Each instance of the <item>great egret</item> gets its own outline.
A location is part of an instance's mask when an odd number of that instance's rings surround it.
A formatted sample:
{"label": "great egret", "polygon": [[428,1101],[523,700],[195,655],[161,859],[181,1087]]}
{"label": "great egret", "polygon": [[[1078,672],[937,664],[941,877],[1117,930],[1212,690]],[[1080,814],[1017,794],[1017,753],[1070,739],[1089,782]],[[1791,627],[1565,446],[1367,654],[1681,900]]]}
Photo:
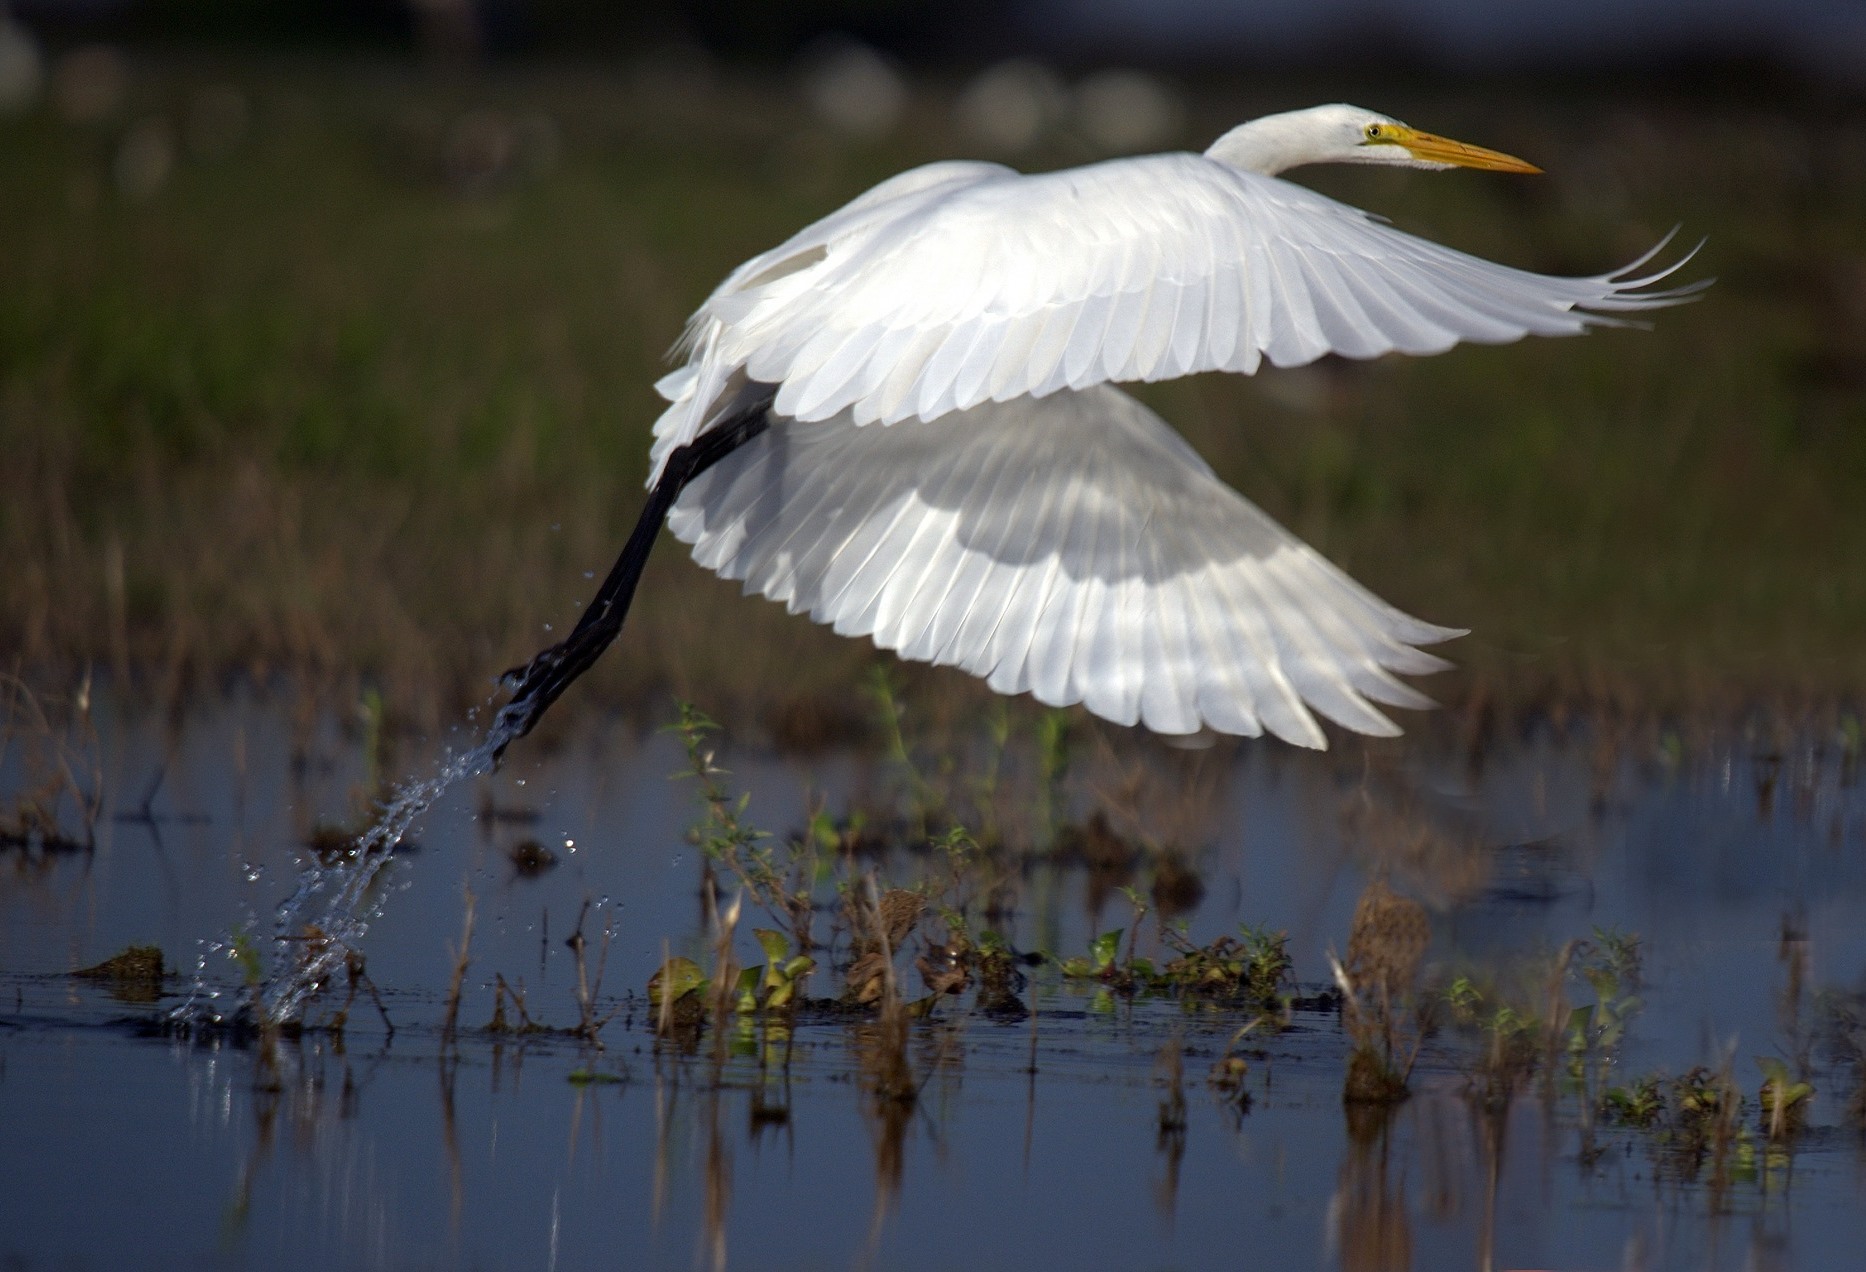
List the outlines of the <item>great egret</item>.
{"label": "great egret", "polygon": [[938,162],[897,175],[734,271],[693,315],[682,345],[689,360],[656,387],[670,403],[655,427],[649,500],[630,542],[572,636],[523,667],[500,722],[518,737],[616,635],[663,517],[703,565],[846,635],[866,635],[905,658],[961,666],[993,687],[1171,735],[1210,730],[1326,746],[1312,710],[1363,734],[1400,731],[1375,705],[1430,705],[1395,677],[1448,666],[1418,648],[1462,633],[1411,618],[1374,597],[1223,484],[1167,424],[1112,383],[1303,364],[1330,353],[1357,358],[1575,332],[1683,299],[1703,285],[1654,290],[1678,266],[1640,273],[1665,242],[1623,269],[1586,278],[1551,277],[1491,263],[1414,237],[1275,175],[1299,164],[1326,162],[1538,172],[1512,156],[1427,134],[1370,110],[1335,104],[1261,118],[1230,130],[1202,154],[1154,154],[1032,176],[981,162]]}

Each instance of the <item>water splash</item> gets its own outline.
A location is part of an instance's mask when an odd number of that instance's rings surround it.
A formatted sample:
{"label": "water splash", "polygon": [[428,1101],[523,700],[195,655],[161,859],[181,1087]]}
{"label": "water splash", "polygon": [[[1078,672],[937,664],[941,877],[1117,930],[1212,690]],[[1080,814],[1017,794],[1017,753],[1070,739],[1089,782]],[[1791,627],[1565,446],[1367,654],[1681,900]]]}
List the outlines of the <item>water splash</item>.
{"label": "water splash", "polygon": [[275,965],[257,994],[257,1024],[274,1027],[300,1020],[308,1003],[332,975],[342,968],[380,911],[381,903],[366,904],[371,887],[412,825],[457,783],[492,771],[505,747],[528,729],[530,721],[508,707],[499,712],[482,743],[462,755],[447,754],[436,775],[399,787],[374,824],[356,838],[351,852],[333,863],[313,863],[303,875],[297,888],[277,909],[274,923]]}

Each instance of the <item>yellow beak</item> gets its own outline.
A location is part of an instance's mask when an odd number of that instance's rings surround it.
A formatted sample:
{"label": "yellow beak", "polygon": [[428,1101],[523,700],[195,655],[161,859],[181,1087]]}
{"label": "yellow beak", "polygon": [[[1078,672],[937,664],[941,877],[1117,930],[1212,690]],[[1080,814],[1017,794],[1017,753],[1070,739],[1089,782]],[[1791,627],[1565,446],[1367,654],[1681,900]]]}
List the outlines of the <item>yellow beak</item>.
{"label": "yellow beak", "polygon": [[1399,144],[1418,160],[1480,169],[1520,173],[1541,173],[1541,169],[1523,160],[1510,155],[1409,128],[1401,128],[1397,137],[1380,139],[1391,144]]}

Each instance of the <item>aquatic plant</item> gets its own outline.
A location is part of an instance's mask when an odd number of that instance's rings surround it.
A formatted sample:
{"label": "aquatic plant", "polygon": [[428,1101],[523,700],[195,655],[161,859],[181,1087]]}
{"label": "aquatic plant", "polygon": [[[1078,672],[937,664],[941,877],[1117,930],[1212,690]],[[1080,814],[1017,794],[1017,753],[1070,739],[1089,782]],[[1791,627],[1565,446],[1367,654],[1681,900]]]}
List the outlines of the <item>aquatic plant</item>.
{"label": "aquatic plant", "polygon": [[449,947],[453,965],[442,1028],[443,1042],[451,1042],[454,1037],[464,980],[469,963],[471,944],[476,908],[476,897],[468,887],[464,892],[464,913],[460,943],[457,948]]}
{"label": "aquatic plant", "polygon": [[1240,1116],[1249,1110],[1253,1100],[1245,1085],[1250,1069],[1249,1061],[1237,1050],[1248,1036],[1272,1018],[1261,1013],[1243,1024],[1230,1035],[1225,1046],[1210,1068],[1207,1081]]}
{"label": "aquatic plant", "polygon": [[1466,1073],[1473,1092],[1494,1109],[1507,1106],[1520,1081],[1533,1071],[1542,1052],[1545,1027],[1541,1020],[1503,999],[1495,987],[1484,988],[1468,976],[1456,977],[1444,995],[1456,1024],[1478,1035],[1482,1043]]}
{"label": "aquatic plant", "polygon": [[784,845],[789,859],[781,861],[769,834],[748,822],[749,792],[735,797],[723,780],[731,774],[716,764],[711,738],[721,730],[719,725],[689,701],[678,702],[678,720],[663,729],[680,737],[688,759],[687,775],[696,781],[705,813],[691,835],[710,863],[723,869],[738,881],[749,897],[786,929],[802,951],[810,948],[814,899],[816,835],[805,836]]}
{"label": "aquatic plant", "polygon": [[1702,1064],[1674,1077],[1655,1072],[1607,1089],[1600,1100],[1604,1120],[1645,1136],[1657,1168],[1665,1177],[1709,1183],[1712,1211],[1724,1209],[1731,1185],[1763,1180],[1790,1164],[1793,1138],[1801,1126],[1814,1090],[1810,1084],[1795,1080],[1787,1063],[1775,1058],[1757,1058],[1763,1079],[1759,1095],[1761,1145],[1744,1120],[1748,1105],[1737,1086],[1728,1055],[1715,1069]]}
{"label": "aquatic plant", "polygon": [[1655,1125],[1666,1111],[1660,1077],[1648,1074],[1625,1085],[1608,1087],[1601,1097],[1602,1114],[1610,1121],[1636,1129],[1646,1129]]}
{"label": "aquatic plant", "polygon": [[1030,1011],[1019,996],[1025,987],[1026,979],[1019,967],[1016,955],[1002,936],[994,931],[986,930],[980,934],[973,952],[972,965],[979,985],[976,1001],[977,1009],[985,1014],[1003,1017],[1021,1018],[1029,1015]]}
{"label": "aquatic plant", "polygon": [[[1632,1113],[1641,1102],[1632,1090],[1609,1083],[1631,1024],[1644,1006],[1636,991],[1642,976],[1639,936],[1596,927],[1588,939],[1571,939],[1553,954],[1532,958],[1513,966],[1487,968],[1455,976],[1439,997],[1457,1028],[1479,1040],[1467,1063],[1467,1079],[1473,1091],[1492,1107],[1506,1106],[1523,1079],[1540,1071],[1550,1099],[1559,1080],[1580,1100],[1584,1159],[1593,1151],[1592,1130],[1596,1116]],[[1593,1001],[1575,1005],[1570,993],[1584,985]],[[1616,1108],[1608,1110],[1609,1094],[1617,1089]]]}
{"label": "aquatic plant", "polygon": [[1118,961],[1121,943],[1125,929],[1115,928],[1100,933],[1091,940],[1087,957],[1074,957],[1062,961],[1059,966],[1060,975],[1069,979],[1093,979],[1112,984],[1119,984],[1129,979]]}
{"label": "aquatic plant", "polygon": [[243,985],[250,990],[257,990],[264,981],[264,963],[257,943],[248,925],[242,925],[232,933],[226,945],[226,953],[239,969]]}
{"label": "aquatic plant", "polygon": [[647,982],[647,998],[655,1013],[653,1027],[658,1037],[673,1039],[684,1047],[696,1044],[699,1030],[706,1017],[710,983],[704,971],[691,958],[663,956],[663,961]]}
{"label": "aquatic plant", "polygon": [[844,1001],[856,1004],[885,1004],[890,994],[898,996],[893,960],[928,911],[925,896],[917,890],[894,888],[881,890],[872,872],[843,888],[844,914],[850,930],[850,959],[845,975]]}
{"label": "aquatic plant", "polygon": [[[1182,924],[1162,927],[1162,940],[1177,955],[1161,967],[1135,954],[1134,932],[1147,909],[1134,888],[1123,889],[1135,907],[1135,926],[1105,930],[1091,941],[1087,955],[1064,959],[1057,967],[1064,979],[1097,981],[1107,990],[1122,994],[1174,994],[1225,1005],[1251,1007],[1269,1019],[1285,1015],[1293,968],[1285,933],[1243,925],[1238,938],[1223,934],[1204,946],[1193,943]],[[1123,937],[1127,937],[1127,956],[1122,958]]]}
{"label": "aquatic plant", "polygon": [[[906,1055],[910,1015],[900,994],[893,963],[894,955],[924,913],[924,900],[917,894],[894,888],[883,894],[871,872],[849,891],[845,899],[851,921],[853,946],[858,952],[844,998],[873,1004],[877,1011],[872,1021],[857,1027],[859,1060],[866,1084],[885,1123],[892,1116],[885,1109],[904,1110],[917,1100],[919,1088]],[[863,969],[863,979],[857,980],[857,968]]]}
{"label": "aquatic plant", "polygon": [[[493,1013],[484,1028],[485,1032],[495,1035],[513,1034],[524,1035],[550,1032],[548,1027],[534,1021],[529,1013],[522,981],[515,987],[507,983],[502,974],[495,973]],[[508,1017],[506,1007],[509,1000],[518,1017],[515,1025]]]}
{"label": "aquatic plant", "polygon": [[1425,1030],[1417,1019],[1419,975],[1432,933],[1424,906],[1393,891],[1382,879],[1370,881],[1356,905],[1345,963],[1330,956],[1331,968],[1341,995],[1341,1018],[1351,1046],[1343,1099],[1353,1103],[1390,1103],[1404,1098]]}
{"label": "aquatic plant", "polygon": [[583,934],[583,926],[591,908],[590,898],[585,897],[576,924],[566,942],[573,954],[575,973],[575,993],[579,1014],[578,1023],[573,1032],[587,1042],[600,1047],[599,1033],[604,1026],[620,1012],[620,1005],[613,1007],[605,1014],[599,1014],[598,1004],[609,950],[613,937],[613,915],[605,910],[594,975],[590,974],[587,958],[587,941]]}
{"label": "aquatic plant", "polygon": [[1037,783],[1035,813],[1037,846],[1044,849],[1053,841],[1063,805],[1061,790],[1070,764],[1070,715],[1063,710],[1047,709],[1039,715],[1036,727]]}
{"label": "aquatic plant", "polygon": [[912,758],[903,729],[904,708],[895,685],[895,673],[885,664],[875,664],[867,676],[865,688],[876,708],[885,756],[907,781],[911,814],[918,834],[926,837],[930,825],[945,814],[946,802],[934,789]]}
{"label": "aquatic plant", "polygon": [[910,840],[935,842],[959,829],[988,857],[1029,847],[1044,851],[1052,845],[1066,800],[1063,789],[1070,763],[1069,711],[1032,707],[992,696],[978,710],[955,713],[907,696],[898,669],[880,663],[863,678],[864,695],[871,704],[882,757],[900,783],[893,794],[901,806],[899,819]]}
{"label": "aquatic plant", "polygon": [[1805,1122],[1808,1101],[1814,1094],[1814,1087],[1806,1081],[1796,1080],[1786,1063],[1775,1057],[1758,1057],[1756,1063],[1764,1075],[1758,1098],[1766,1136],[1773,1143],[1779,1143],[1791,1137]]}
{"label": "aquatic plant", "polygon": [[697,992],[704,991],[709,983],[704,971],[693,960],[683,957],[672,957],[664,960],[647,982],[646,993],[650,1005],[659,1012],[665,1012],[675,1002]]}
{"label": "aquatic plant", "polygon": [[1709,1161],[1713,1188],[1719,1191],[1737,1175],[1749,1175],[1753,1165],[1753,1151],[1742,1123],[1744,1102],[1726,1061],[1718,1070],[1698,1066],[1666,1083],[1666,1119],[1660,1132],[1666,1160],[1682,1178],[1696,1178]]}
{"label": "aquatic plant", "polygon": [[770,929],[754,929],[754,937],[768,960],[761,971],[757,1006],[761,1009],[779,1011],[787,1010],[795,1005],[799,989],[815,966],[815,960],[805,954],[792,952],[791,942],[784,933]]}
{"label": "aquatic plant", "polygon": [[[1550,1048],[1559,1041],[1565,1057],[1565,1072],[1570,1086],[1580,1094],[1584,1136],[1591,1140],[1594,1118],[1601,1113],[1623,1122],[1645,1118],[1649,1110],[1644,1093],[1622,1091],[1619,1106],[1609,1109],[1613,1089],[1608,1086],[1630,1025],[1643,1009],[1643,1001],[1636,992],[1643,980],[1640,937],[1596,926],[1590,940],[1569,943],[1549,970]],[[1565,988],[1576,975],[1590,988],[1594,1002],[1571,1007]]]}
{"label": "aquatic plant", "polygon": [[1157,985],[1241,1003],[1267,1013],[1284,1014],[1293,980],[1293,964],[1285,931],[1241,924],[1238,937],[1223,935],[1204,946],[1192,945],[1182,928],[1168,926],[1162,938],[1179,956],[1166,963],[1153,982]]}
{"label": "aquatic plant", "polygon": [[71,972],[72,977],[102,983],[115,998],[132,1003],[151,1003],[159,1001],[166,973],[164,959],[160,946],[139,946],[131,945],[116,955],[97,964]]}

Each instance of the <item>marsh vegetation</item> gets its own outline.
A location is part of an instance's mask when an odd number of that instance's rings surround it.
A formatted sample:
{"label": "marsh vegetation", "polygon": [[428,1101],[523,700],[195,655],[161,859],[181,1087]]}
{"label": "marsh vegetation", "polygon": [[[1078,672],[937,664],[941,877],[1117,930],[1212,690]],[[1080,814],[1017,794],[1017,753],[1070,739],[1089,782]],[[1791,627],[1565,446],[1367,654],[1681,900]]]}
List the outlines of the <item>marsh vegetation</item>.
{"label": "marsh vegetation", "polygon": [[[1866,1092],[1862,735],[1865,507],[1866,115],[1829,99],[1706,97],[1687,86],[1448,92],[1410,85],[1198,84],[1182,145],[1271,106],[1350,95],[1532,156],[1553,175],[1530,185],[1317,173],[1315,183],[1448,241],[1541,270],[1612,266],[1681,219],[1719,286],[1653,331],[1147,388],[1225,479],[1400,605],[1474,630],[1404,740],[1337,739],[1326,756],[1233,742],[1187,751],[891,660],[751,600],[666,551],[654,561],[623,642],[497,774],[465,767],[499,672],[554,639],[633,520],[661,351],[723,270],[895,169],[956,152],[955,84],[920,85],[891,134],[857,141],[828,133],[780,76],[665,65],[453,73],[140,59],[111,112],[0,119],[0,559],[0,974],[0,1174],[28,1223],[0,1236],[0,1261],[121,1257],[73,1208],[118,1183],[125,1224],[189,1258],[286,1265],[457,1263],[839,1265],[1218,1263],[1243,1246],[1353,1269],[1515,1264],[1708,1268],[1849,1250]],[[1029,167],[1085,161],[1108,147],[1060,130],[1019,157]]]}
{"label": "marsh vegetation", "polygon": [[[570,621],[634,516],[661,361],[691,308],[729,267],[893,171],[977,148],[953,121],[958,84],[926,83],[891,134],[862,142],[826,132],[783,78],[641,62],[631,68],[426,75],[374,66],[267,66],[137,58],[113,113],[76,122],[44,109],[0,125],[0,213],[10,240],[0,268],[0,544],[0,652],[43,686],[69,686],[92,666],[171,704],[233,676],[266,686],[284,675],[340,704],[378,687],[390,722],[435,729]],[[1349,571],[1412,612],[1473,629],[1432,691],[1465,711],[1804,708],[1861,689],[1866,590],[1859,577],[1866,456],[1857,403],[1866,368],[1866,185],[1858,110],[1828,96],[1695,96],[1689,87],[1448,93],[1405,83],[1313,86],[1294,81],[1191,84],[1175,143],[1192,147],[1262,109],[1356,91],[1403,115],[1533,153],[1546,178],[1410,180],[1393,173],[1318,170],[1304,179],[1445,241],[1532,269],[1586,272],[1617,265],[1675,223],[1708,240],[1701,269],[1719,280],[1707,302],[1665,314],[1657,329],[1254,377],[1209,376],[1144,390],[1226,479]],[[754,602],[667,552],[654,562],[628,636],[581,694],[655,719],[668,687],[799,741],[836,733],[870,654]],[[1065,129],[1015,157],[1028,168],[1078,162],[1108,152]],[[169,137],[159,181],[125,182],[121,154],[143,132]],[[973,705],[972,688],[935,674],[944,698]]]}

